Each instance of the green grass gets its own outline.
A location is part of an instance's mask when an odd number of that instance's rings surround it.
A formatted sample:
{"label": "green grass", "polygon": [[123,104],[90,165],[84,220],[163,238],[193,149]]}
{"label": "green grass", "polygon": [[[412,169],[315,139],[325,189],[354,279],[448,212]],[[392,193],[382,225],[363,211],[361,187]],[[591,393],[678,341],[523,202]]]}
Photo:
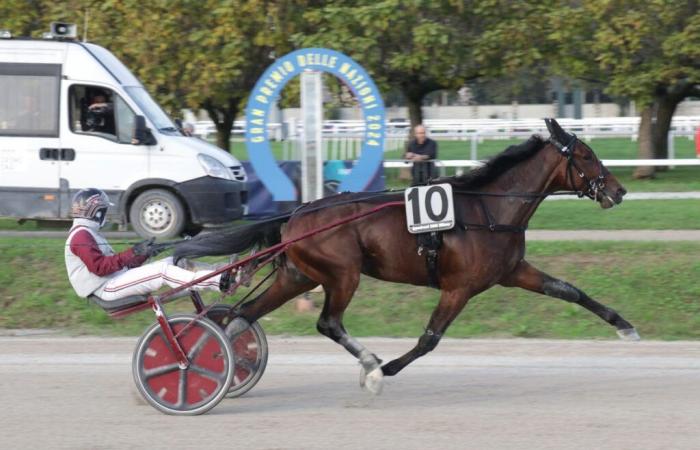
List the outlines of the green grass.
{"label": "green grass", "polygon": [[[641,180],[633,178],[633,168],[624,168],[618,167],[610,168],[611,172],[626,189],[630,192],[677,192],[700,191],[700,166],[686,166],[677,168],[670,170],[657,172],[654,179],[649,179]],[[401,179],[399,173],[399,169],[385,169],[385,182],[388,188],[404,188],[408,187],[410,183],[410,179]],[[444,175],[450,176],[455,174],[455,168],[445,168]]]}
{"label": "green grass", "polygon": [[[700,335],[700,244],[692,242],[636,243],[610,243],[534,242],[528,246],[528,259],[542,270],[573,283],[598,300],[616,309],[638,328],[643,337],[658,339],[698,339]],[[154,320],[151,312],[143,312],[122,320],[112,320],[103,312],[75,295],[68,283],[63,262],[63,243],[57,240],[0,238],[0,327],[10,328],[31,327],[67,328],[72,333],[120,334],[137,335]],[[473,299],[446,334],[451,337],[519,336],[557,338],[614,338],[614,330],[588,312],[574,305],[515,289],[494,288]],[[346,328],[356,336],[420,336],[438,299],[438,291],[406,285],[399,285],[364,278],[345,318]],[[261,321],[269,334],[315,334],[316,313],[296,313],[290,303]],[[185,299],[168,306],[168,311],[187,311],[191,309]],[[320,308],[322,294],[310,294]]]}
{"label": "green grass", "polygon": [[571,230],[640,229],[700,229],[700,200],[695,199],[683,200],[631,200],[625,201],[611,209],[603,210],[598,204],[586,199],[572,200],[545,201],[540,206],[530,222],[530,229]]}
{"label": "green grass", "polygon": [[[638,142],[623,138],[599,138],[586,141],[600,158],[607,159],[637,159],[638,147]],[[438,140],[438,155],[440,159],[454,160],[471,159],[471,140]],[[477,153],[479,159],[483,159],[496,154],[500,152],[510,145],[521,143],[526,139],[503,139],[501,140],[486,140],[478,144]],[[684,137],[674,138],[675,158],[695,158],[694,142]],[[240,160],[249,160],[244,140],[237,138],[231,140],[233,154]],[[271,146],[273,153],[277,159],[282,159],[282,142],[271,141]],[[401,159],[403,152],[398,150],[385,152],[384,159]]]}
{"label": "green grass", "polygon": [[[611,209],[605,210],[601,209],[599,205],[587,199],[577,199],[573,200],[544,201],[530,222],[530,229],[572,230],[587,229],[700,229],[700,200],[695,199],[681,200],[629,200]],[[32,231],[37,230],[37,226],[32,222],[28,222],[23,225],[18,225],[14,219],[0,219],[0,230],[9,230]]]}
{"label": "green grass", "polygon": [[[599,138],[586,141],[601,159],[637,159],[638,147],[638,142],[623,138]],[[438,140],[438,155],[440,159],[452,160],[471,159],[471,141]],[[503,140],[486,140],[478,144],[477,153],[479,159],[484,159],[500,152],[508,146],[523,142],[526,139],[507,139]],[[694,142],[686,138],[679,137],[674,139],[675,158],[695,158]],[[399,151],[385,152],[385,159],[400,159],[403,153]]]}

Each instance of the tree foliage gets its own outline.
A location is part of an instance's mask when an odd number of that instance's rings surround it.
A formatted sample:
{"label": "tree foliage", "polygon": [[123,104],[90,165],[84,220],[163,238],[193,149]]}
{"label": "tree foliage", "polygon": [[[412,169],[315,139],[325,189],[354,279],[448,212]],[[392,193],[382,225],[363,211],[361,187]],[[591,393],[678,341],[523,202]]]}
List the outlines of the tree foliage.
{"label": "tree foliage", "polygon": [[[10,26],[14,25],[25,33],[48,29],[48,24],[57,19],[76,23],[82,28],[85,13],[88,13],[88,36],[90,41],[106,47],[122,60],[173,115],[179,115],[180,109],[206,110],[217,127],[217,142],[220,147],[229,149],[230,133],[233,123],[258,78],[272,61],[276,55],[291,50],[287,37],[296,22],[299,11],[292,0],[269,1],[257,0],[159,0],[145,3],[137,0],[76,0],[60,3],[43,0],[28,2],[9,0],[19,8],[13,11],[12,5],[2,4],[12,19],[7,19]],[[29,7],[21,3],[36,3]]]}
{"label": "tree foliage", "polygon": [[[217,126],[219,146],[228,149],[231,127],[259,76],[275,58],[297,47],[322,46],[342,51],[361,63],[385,92],[401,92],[408,105],[412,124],[422,121],[421,103],[431,91],[462,88],[469,80],[510,80],[526,76],[543,77],[553,74],[604,84],[607,93],[633,99],[642,111],[640,155],[647,157],[664,156],[668,128],[677,104],[689,95],[700,95],[700,15],[698,1],[650,0],[642,3],[631,0],[588,0],[584,2],[565,0],[343,0],[155,0],[146,3],[135,0],[5,0],[0,3],[0,27],[12,30],[15,34],[39,36],[54,19],[77,23],[81,30],[87,12],[89,40],[110,49],[132,69],[158,101],[176,116],[182,108],[205,109]],[[537,83],[521,83],[520,94]],[[283,96],[294,95],[295,86],[290,85]]]}
{"label": "tree foliage", "polygon": [[[556,9],[548,15],[555,31],[549,37],[561,56],[555,62],[556,69],[560,72],[586,79],[601,80],[607,85],[607,92],[632,98],[642,111],[640,130],[640,157],[666,157],[666,142],[672,116],[678,103],[690,95],[697,95],[700,84],[700,12],[697,1],[651,0],[641,3],[630,0],[591,0]],[[639,168],[636,173],[641,177],[653,176],[653,168]]]}
{"label": "tree foliage", "polygon": [[293,40],[300,46],[324,46],[344,52],[364,66],[385,92],[392,85],[401,90],[408,101],[412,124],[421,122],[420,104],[427,93],[439,89],[459,87],[464,81],[468,64],[465,25],[459,19],[464,12],[462,2],[450,1],[427,2],[422,1],[383,0],[379,1],[362,0],[358,1],[339,1],[308,9],[303,18],[313,25],[313,32],[306,34],[297,33]]}
{"label": "tree foliage", "polygon": [[547,2],[526,1],[518,2],[491,0],[442,0],[438,1],[416,0],[360,0],[330,2],[307,10],[303,17],[314,26],[310,33],[294,35],[294,42],[301,46],[324,46],[345,52],[363,65],[385,91],[395,88],[401,91],[408,105],[412,126],[422,121],[421,105],[426,95],[439,89],[458,89],[468,81],[484,76],[498,76],[529,67],[538,59],[538,48],[532,46],[530,22],[540,13]]}

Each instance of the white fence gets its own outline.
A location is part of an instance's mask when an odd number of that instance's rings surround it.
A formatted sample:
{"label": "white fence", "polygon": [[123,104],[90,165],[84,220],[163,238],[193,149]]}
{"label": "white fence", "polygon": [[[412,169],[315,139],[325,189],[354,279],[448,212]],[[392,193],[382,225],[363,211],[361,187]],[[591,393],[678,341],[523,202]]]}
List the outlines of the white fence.
{"label": "white fence", "polygon": [[[696,159],[670,159],[666,160],[652,159],[632,159],[628,160],[618,159],[605,159],[601,161],[606,167],[628,167],[651,166],[700,166],[700,158]],[[475,160],[439,160],[435,162],[436,166],[443,168],[450,167],[462,168],[467,167],[478,167],[483,165],[483,161]],[[412,161],[396,160],[386,160],[383,164],[385,168],[397,168],[412,167]]]}
{"label": "white fence", "polygon": [[[488,139],[500,139],[525,138],[537,133],[544,135],[548,134],[543,119],[504,120],[498,119],[459,120],[434,119],[424,121],[430,136],[435,139],[465,141],[465,156],[469,155],[470,160],[478,160],[478,144]],[[324,154],[326,159],[355,159],[360,156],[364,127],[364,120],[326,120],[323,127]],[[637,140],[640,117],[610,117],[605,118],[571,119],[557,119],[564,129],[574,132],[580,137],[587,140],[608,137],[621,137]],[[299,151],[298,139],[301,134],[301,122],[293,119],[285,123],[268,123],[268,137],[283,142],[283,154],[285,159],[298,159]],[[673,118],[668,140],[669,159],[674,159],[675,155],[674,137],[686,137],[692,140],[696,129],[700,124],[700,116],[677,116]],[[410,123],[403,121],[388,121],[386,127],[385,151],[402,150],[408,138]],[[208,121],[195,122],[195,134],[206,138],[216,131],[212,122]],[[243,138],[245,122],[237,121],[232,129],[234,137]]]}

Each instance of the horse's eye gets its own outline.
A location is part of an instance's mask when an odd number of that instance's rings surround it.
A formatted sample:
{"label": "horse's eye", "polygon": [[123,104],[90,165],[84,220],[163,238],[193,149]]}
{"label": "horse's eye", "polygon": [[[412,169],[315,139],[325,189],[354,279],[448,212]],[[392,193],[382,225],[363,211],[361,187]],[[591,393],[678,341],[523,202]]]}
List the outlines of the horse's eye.
{"label": "horse's eye", "polygon": [[588,161],[592,160],[592,156],[591,154],[587,154],[583,156],[583,159],[587,161]]}

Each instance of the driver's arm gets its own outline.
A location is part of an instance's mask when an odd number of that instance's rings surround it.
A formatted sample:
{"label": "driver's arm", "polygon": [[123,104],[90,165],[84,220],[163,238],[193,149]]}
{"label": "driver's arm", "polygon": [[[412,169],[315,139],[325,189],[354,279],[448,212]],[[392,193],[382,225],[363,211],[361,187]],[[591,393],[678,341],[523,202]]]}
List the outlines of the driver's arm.
{"label": "driver's arm", "polygon": [[70,250],[81,259],[91,273],[101,276],[106,276],[116,272],[124,268],[131,268],[140,266],[148,259],[148,255],[136,256],[131,248],[117,254],[109,256],[103,254],[93,236],[88,231],[82,230],[75,233],[70,243]]}

